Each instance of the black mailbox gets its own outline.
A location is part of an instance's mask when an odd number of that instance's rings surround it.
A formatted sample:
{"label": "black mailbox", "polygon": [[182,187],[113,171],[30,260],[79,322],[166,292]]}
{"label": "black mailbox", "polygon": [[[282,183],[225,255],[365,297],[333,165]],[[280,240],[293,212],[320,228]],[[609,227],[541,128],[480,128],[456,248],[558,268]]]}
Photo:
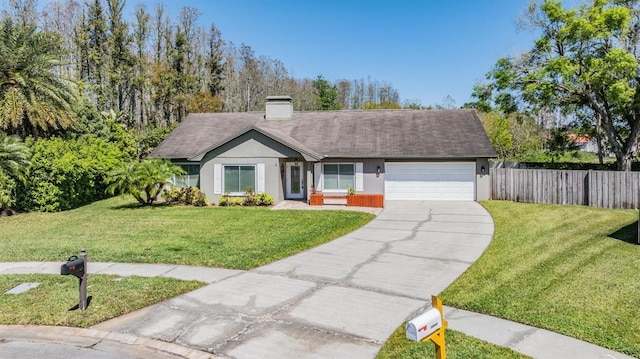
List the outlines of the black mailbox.
{"label": "black mailbox", "polygon": [[83,258],[79,258],[76,256],[72,256],[68,259],[68,263],[62,264],[61,269],[61,275],[73,275],[81,279],[84,274],[85,267],[85,263]]}

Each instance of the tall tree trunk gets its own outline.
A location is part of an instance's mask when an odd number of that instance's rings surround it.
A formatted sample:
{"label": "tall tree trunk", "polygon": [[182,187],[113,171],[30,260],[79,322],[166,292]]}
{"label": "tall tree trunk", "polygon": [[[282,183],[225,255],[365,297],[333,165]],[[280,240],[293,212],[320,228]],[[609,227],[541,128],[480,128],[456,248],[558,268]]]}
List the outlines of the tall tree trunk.
{"label": "tall tree trunk", "polygon": [[603,150],[601,134],[601,120],[600,116],[597,112],[596,115],[596,136],[598,159],[600,165],[603,165]]}

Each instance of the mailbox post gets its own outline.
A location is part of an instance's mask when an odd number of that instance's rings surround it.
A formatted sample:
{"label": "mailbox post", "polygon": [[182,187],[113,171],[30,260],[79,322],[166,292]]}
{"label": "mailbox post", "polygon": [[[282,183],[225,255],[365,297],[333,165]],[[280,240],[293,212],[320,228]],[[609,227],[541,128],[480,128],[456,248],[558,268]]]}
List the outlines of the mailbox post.
{"label": "mailbox post", "polygon": [[84,269],[83,274],[81,279],[80,277],[79,290],[79,310],[87,310],[87,256],[86,249],[82,248],[80,252],[80,257],[84,263]]}
{"label": "mailbox post", "polygon": [[432,308],[419,316],[408,322],[406,326],[406,336],[407,338],[417,342],[422,341],[431,341],[435,344],[436,350],[436,359],[446,359],[445,329],[448,327],[448,323],[444,318],[443,314],[442,301],[436,296],[432,296]]}
{"label": "mailbox post", "polygon": [[78,308],[81,310],[86,310],[87,308],[87,254],[85,249],[83,248],[80,253],[80,258],[74,255],[70,257],[66,263],[61,265],[61,275],[72,275],[76,276],[79,280],[79,299]]}

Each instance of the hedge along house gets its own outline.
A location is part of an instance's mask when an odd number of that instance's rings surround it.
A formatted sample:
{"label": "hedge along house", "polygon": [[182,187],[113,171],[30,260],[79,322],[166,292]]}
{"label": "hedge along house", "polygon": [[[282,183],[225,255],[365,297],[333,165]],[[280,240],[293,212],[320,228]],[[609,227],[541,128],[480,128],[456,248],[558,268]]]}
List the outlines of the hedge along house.
{"label": "hedge along house", "polygon": [[497,156],[474,110],[394,110],[293,112],[292,98],[285,96],[272,96],[267,98],[266,112],[190,114],[152,153],[152,157],[168,159],[184,167],[188,174],[184,179],[184,185],[199,186],[213,204],[225,193],[240,197],[249,186],[256,192],[265,192],[273,196],[277,202],[287,199],[308,200],[313,191],[337,195],[347,194],[349,188],[363,194],[383,194],[385,200],[481,200],[490,198],[489,159]]}

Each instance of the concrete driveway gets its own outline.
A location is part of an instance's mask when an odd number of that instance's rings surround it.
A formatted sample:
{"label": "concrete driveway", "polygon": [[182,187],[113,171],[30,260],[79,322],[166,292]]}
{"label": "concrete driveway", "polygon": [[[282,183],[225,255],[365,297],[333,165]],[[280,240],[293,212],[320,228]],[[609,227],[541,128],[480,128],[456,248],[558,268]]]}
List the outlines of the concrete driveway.
{"label": "concrete driveway", "polygon": [[402,322],[430,304],[430,295],[439,293],[479,257],[491,240],[494,228],[490,215],[476,202],[388,202],[383,212],[366,226],[334,241],[305,252],[247,272],[232,272],[229,276],[193,292],[98,325],[94,329],[134,334],[138,336],[166,341],[234,358],[373,358],[389,336]]}

